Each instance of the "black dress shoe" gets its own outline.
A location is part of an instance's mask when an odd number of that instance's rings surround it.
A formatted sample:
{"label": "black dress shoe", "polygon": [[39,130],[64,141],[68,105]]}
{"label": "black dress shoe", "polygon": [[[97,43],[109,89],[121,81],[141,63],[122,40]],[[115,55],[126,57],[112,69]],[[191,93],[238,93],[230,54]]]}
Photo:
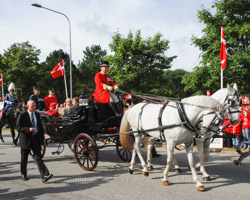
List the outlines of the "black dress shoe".
{"label": "black dress shoe", "polygon": [[42,180],[43,183],[47,182],[47,181],[53,177],[53,174],[49,174],[48,176],[44,176]]}
{"label": "black dress shoe", "polygon": [[28,179],[26,175],[21,175],[21,180],[23,181],[27,181]]}

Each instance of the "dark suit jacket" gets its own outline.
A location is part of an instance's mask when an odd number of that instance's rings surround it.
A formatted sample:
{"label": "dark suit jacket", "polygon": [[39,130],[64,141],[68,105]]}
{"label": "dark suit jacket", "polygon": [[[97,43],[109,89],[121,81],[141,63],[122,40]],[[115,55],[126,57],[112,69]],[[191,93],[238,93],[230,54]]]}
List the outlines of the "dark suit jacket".
{"label": "dark suit jacket", "polygon": [[17,120],[17,129],[20,133],[20,137],[19,141],[20,147],[24,149],[28,149],[29,148],[32,141],[37,142],[39,142],[38,143],[44,139],[44,133],[41,122],[40,118],[40,114],[37,112],[35,112],[35,114],[37,122],[37,127],[38,131],[36,135],[34,136],[29,130],[32,126],[28,111],[26,111],[19,115],[18,119]]}
{"label": "dark suit jacket", "polygon": [[79,105],[80,104],[77,104],[75,105],[71,107],[70,107],[69,111],[67,115],[76,115],[80,114],[81,108]]}

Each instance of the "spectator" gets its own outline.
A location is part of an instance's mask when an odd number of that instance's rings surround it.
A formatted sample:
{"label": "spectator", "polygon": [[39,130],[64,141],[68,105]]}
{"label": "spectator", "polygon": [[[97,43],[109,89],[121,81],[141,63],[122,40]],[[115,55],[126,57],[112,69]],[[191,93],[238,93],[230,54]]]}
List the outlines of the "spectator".
{"label": "spectator", "polygon": [[243,115],[242,130],[243,137],[242,144],[243,145],[242,148],[245,149],[250,149],[249,146],[249,144],[245,144],[245,141],[249,142],[249,137],[250,121],[250,112],[249,114],[245,108],[243,111]]}
{"label": "spectator", "polygon": [[[233,147],[236,147],[238,145],[237,138],[233,138],[233,140],[230,139],[232,138],[226,137],[223,142],[223,146],[227,148],[231,148],[233,144]],[[228,119],[229,118],[226,118],[222,126],[222,130],[224,130],[227,132],[222,134],[226,136],[227,136],[227,133],[232,134],[233,134],[233,127],[230,123]]]}
{"label": "spectator", "polygon": [[79,105],[79,98],[78,97],[74,97],[72,100],[72,107],[70,107],[69,112],[69,114],[73,114],[74,115],[78,114],[81,109],[81,107]]}
{"label": "spectator", "polygon": [[68,97],[65,101],[65,106],[64,107],[59,109],[59,112],[61,116],[63,116],[69,113],[70,107],[72,107],[72,100],[69,98]]}

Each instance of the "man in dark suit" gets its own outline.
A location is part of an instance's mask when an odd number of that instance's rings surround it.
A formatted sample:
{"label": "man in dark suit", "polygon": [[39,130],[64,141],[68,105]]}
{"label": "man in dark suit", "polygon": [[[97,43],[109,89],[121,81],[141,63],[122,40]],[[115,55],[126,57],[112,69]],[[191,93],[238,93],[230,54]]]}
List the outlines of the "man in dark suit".
{"label": "man in dark suit", "polygon": [[20,137],[19,142],[21,149],[21,172],[22,180],[24,181],[28,180],[27,175],[27,165],[28,157],[30,150],[32,150],[40,173],[42,177],[42,182],[46,182],[50,179],[51,179],[53,175],[49,173],[48,169],[47,168],[43,162],[41,154],[41,143],[44,139],[44,135],[39,113],[35,112],[36,108],[36,104],[33,100],[29,100],[27,104],[28,110],[25,112],[19,115],[17,122],[17,128],[20,133]]}
{"label": "man in dark suit", "polygon": [[81,108],[79,105],[79,98],[78,97],[74,97],[72,100],[72,106],[71,106],[67,115],[75,115],[80,114]]}

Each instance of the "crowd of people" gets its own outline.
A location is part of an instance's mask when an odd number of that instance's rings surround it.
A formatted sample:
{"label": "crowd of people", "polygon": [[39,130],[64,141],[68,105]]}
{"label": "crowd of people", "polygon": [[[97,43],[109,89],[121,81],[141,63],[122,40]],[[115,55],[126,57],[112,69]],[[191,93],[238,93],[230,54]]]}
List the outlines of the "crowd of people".
{"label": "crowd of people", "polygon": [[[246,149],[250,150],[250,144],[248,144],[249,140],[250,126],[250,106],[246,105],[243,105],[241,108],[239,116],[240,119],[238,123],[234,125],[231,125],[227,119],[225,120],[223,126],[222,124],[222,129],[227,132],[223,133],[226,135],[232,134],[233,136],[233,138],[229,137],[224,140],[224,147],[231,148],[235,148],[239,151],[242,149]],[[242,98],[244,97],[241,97],[243,104],[249,104],[249,99],[248,97]]]}

